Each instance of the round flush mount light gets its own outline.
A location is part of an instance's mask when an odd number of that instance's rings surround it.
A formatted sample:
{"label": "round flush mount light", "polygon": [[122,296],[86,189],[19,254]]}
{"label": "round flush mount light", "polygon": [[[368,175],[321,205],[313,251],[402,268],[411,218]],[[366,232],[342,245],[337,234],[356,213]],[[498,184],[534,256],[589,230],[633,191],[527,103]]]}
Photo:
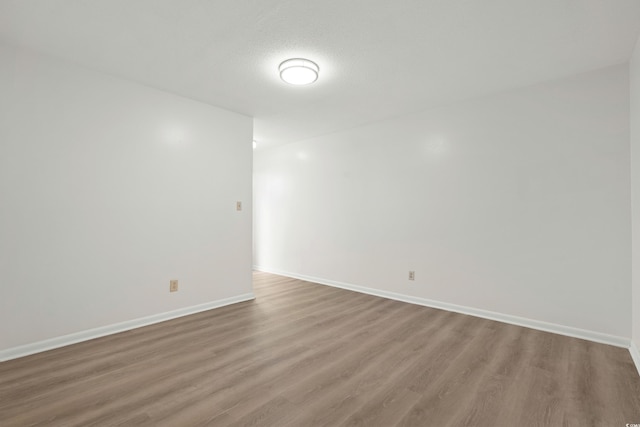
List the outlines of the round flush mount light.
{"label": "round flush mount light", "polygon": [[319,68],[317,64],[309,60],[301,58],[292,58],[294,59],[289,59],[283,62],[279,65],[279,71],[281,79],[287,83],[295,85],[306,85],[314,82],[318,79]]}

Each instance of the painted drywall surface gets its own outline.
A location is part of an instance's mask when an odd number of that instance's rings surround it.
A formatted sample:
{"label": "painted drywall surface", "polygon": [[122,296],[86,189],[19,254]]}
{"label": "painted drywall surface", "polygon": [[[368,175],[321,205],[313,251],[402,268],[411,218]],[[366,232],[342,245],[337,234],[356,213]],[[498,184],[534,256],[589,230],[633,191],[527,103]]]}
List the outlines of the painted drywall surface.
{"label": "painted drywall surface", "polygon": [[[326,279],[624,337],[630,337],[630,249],[629,94],[628,67],[623,65],[386,121],[280,147],[256,151],[254,158],[255,264],[263,268]],[[416,271],[415,282],[407,281],[408,270]]]}
{"label": "painted drywall surface", "polygon": [[[0,350],[72,333],[227,298],[251,292],[251,212],[252,118],[93,72],[15,48],[0,45],[0,272]],[[169,279],[179,279],[179,292],[169,293]],[[244,211],[236,212],[236,201],[244,201]]]}
{"label": "painted drywall surface", "polygon": [[630,134],[631,156],[631,183],[632,205],[632,296],[631,300],[632,320],[632,340],[636,348],[640,348],[640,41],[636,46],[630,62]]}

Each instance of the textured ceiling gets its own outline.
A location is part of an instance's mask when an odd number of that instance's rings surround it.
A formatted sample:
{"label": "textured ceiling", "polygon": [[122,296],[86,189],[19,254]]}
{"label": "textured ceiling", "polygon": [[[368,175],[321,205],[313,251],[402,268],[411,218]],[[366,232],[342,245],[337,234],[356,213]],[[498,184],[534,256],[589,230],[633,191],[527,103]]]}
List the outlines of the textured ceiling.
{"label": "textured ceiling", "polygon": [[[628,61],[640,28],[640,1],[631,0],[261,0],[0,0],[0,41],[28,47],[75,63],[254,117],[255,138],[264,146],[291,142],[467,98],[571,75]],[[278,79],[277,64],[290,57],[307,57],[321,65],[320,78],[314,85],[305,87],[288,86]]]}

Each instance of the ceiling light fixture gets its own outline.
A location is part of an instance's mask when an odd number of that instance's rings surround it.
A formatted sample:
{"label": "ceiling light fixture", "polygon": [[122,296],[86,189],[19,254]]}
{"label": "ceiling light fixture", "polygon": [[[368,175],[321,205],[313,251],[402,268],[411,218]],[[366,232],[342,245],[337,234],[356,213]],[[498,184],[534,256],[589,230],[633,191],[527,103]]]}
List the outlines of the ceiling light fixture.
{"label": "ceiling light fixture", "polygon": [[281,79],[287,83],[295,85],[306,85],[314,82],[317,80],[319,72],[319,68],[317,64],[309,60],[301,58],[292,58],[294,59],[289,59],[283,62],[279,65],[279,71]]}

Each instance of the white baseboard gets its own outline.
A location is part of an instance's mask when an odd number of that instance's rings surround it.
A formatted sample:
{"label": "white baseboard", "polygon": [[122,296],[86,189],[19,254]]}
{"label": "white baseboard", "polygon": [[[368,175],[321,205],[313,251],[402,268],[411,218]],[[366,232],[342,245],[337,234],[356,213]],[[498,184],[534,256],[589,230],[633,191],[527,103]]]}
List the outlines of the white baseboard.
{"label": "white baseboard", "polygon": [[586,340],[625,348],[629,348],[631,343],[629,338],[622,337],[551,323],[505,314],[433,300],[386,291],[325,279],[257,266],[253,266],[254,270],[261,271],[321,284],[386,298],[409,303],[445,310],[516,325]]}
{"label": "white baseboard", "polygon": [[255,299],[254,293],[248,293],[233,297],[175,310],[128,321],[87,330],[71,334],[53,338],[0,351],[0,362],[9,360],[45,351],[125,331],[204,311],[229,305],[241,302]]}
{"label": "white baseboard", "polygon": [[634,341],[631,341],[630,348],[629,346],[629,351],[633,360],[639,375],[640,375],[640,352]]}

